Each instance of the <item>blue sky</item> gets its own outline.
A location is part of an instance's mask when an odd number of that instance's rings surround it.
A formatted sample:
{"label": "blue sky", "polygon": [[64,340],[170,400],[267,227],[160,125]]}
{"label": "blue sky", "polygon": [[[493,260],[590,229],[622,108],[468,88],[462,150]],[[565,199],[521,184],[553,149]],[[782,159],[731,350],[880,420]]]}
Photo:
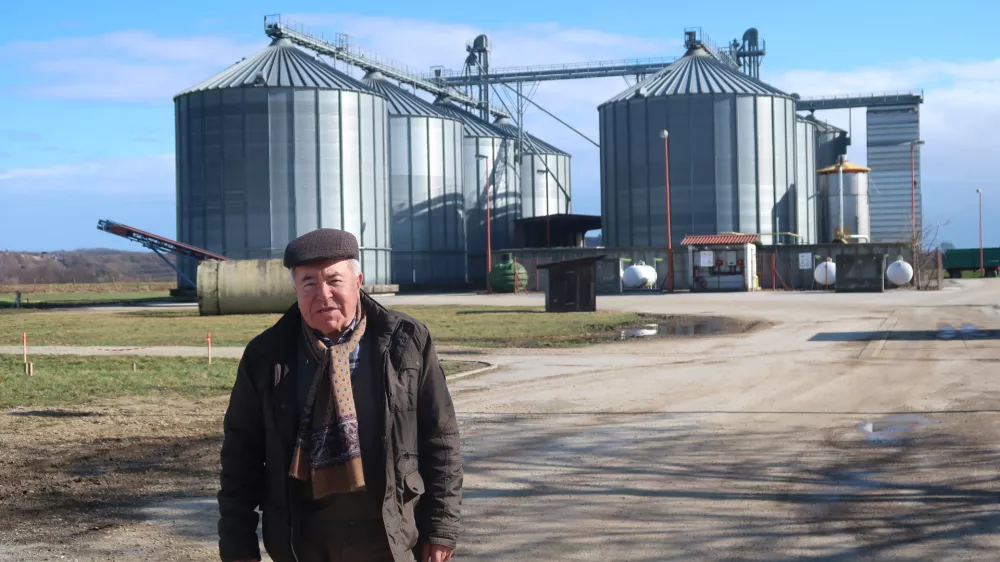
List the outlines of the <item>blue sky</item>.
{"label": "blue sky", "polygon": [[[356,44],[424,72],[432,65],[460,68],[466,40],[487,32],[494,41],[494,67],[680,54],[684,27],[700,27],[719,43],[740,36],[747,27],[757,27],[768,47],[761,78],[782,88],[806,95],[923,88],[927,97],[923,109],[925,221],[942,225],[939,237],[964,247],[978,244],[976,188],[984,188],[987,214],[1000,209],[1000,189],[992,189],[994,149],[986,143],[1000,123],[1000,51],[991,35],[1000,6],[987,2],[950,2],[946,11],[929,2],[841,2],[812,9],[804,2],[652,2],[632,2],[612,10],[599,1],[507,1],[502,4],[389,2],[351,3],[349,13],[332,13],[341,3],[232,1],[155,3],[139,12],[134,2],[56,2],[17,3],[5,9],[5,31],[0,50],[0,249],[37,251],[99,246],[140,249],[137,245],[96,230],[97,220],[107,217],[172,237],[175,231],[173,161],[173,94],[267,45],[262,17],[274,13],[290,14],[316,31],[350,33]],[[597,137],[597,104],[627,86],[621,78],[540,84],[535,100],[593,138]],[[597,149],[536,110],[525,118],[529,131],[574,154],[574,211],[599,214]],[[850,158],[864,164],[864,112],[852,112],[855,137]],[[1000,246],[1000,227],[991,229],[987,221],[986,244]],[[846,128],[847,111],[819,115]]]}

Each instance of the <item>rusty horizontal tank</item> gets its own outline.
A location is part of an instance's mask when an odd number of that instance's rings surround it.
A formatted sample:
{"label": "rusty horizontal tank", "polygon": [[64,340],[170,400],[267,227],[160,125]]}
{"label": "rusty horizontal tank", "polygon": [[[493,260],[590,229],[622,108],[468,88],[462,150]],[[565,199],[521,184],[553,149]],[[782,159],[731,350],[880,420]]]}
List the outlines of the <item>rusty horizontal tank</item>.
{"label": "rusty horizontal tank", "polygon": [[[249,314],[283,313],[297,301],[289,272],[284,266],[281,259],[261,259],[257,260],[233,260],[227,261],[205,260],[198,265],[197,294],[199,314],[203,316]],[[395,285],[367,285],[362,289],[371,294],[395,293],[399,288]]]}

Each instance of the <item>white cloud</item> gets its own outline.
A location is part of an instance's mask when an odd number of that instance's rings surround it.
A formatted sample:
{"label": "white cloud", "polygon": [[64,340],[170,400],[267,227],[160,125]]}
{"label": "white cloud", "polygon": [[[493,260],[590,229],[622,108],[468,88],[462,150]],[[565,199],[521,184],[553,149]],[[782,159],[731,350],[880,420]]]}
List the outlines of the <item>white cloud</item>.
{"label": "white cloud", "polygon": [[172,196],[175,191],[174,169],[175,161],[173,154],[157,154],[146,156],[40,167],[0,168],[0,195],[13,195],[22,196],[31,194],[48,197],[69,193],[79,195],[110,198],[131,197],[155,197]]}
{"label": "white cloud", "polygon": [[24,82],[14,84],[10,89],[16,93],[33,97],[141,102],[169,102],[173,95],[225,68],[266,44],[266,37],[256,44],[240,44],[227,38],[208,36],[161,37],[147,31],[124,31],[89,37],[80,37],[41,41],[15,41],[0,45],[0,63],[9,69],[23,63],[22,71],[11,75],[21,77]]}

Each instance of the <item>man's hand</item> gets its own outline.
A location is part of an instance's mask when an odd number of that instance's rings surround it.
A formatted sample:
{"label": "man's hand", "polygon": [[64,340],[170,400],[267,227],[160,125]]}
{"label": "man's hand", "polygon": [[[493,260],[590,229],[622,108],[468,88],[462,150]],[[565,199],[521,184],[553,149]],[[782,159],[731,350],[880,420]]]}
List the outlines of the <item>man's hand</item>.
{"label": "man's hand", "polygon": [[423,553],[419,562],[448,562],[452,557],[453,549],[446,546],[434,544],[425,544],[423,548]]}

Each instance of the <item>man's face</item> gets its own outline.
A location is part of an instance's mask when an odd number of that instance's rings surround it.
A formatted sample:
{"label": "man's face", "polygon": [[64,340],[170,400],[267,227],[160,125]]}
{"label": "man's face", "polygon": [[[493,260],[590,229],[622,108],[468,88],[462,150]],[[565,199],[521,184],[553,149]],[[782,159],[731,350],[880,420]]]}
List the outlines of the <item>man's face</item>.
{"label": "man's face", "polygon": [[329,336],[334,336],[344,331],[354,319],[360,297],[360,288],[363,283],[363,275],[352,271],[349,260],[328,261],[296,267],[294,271],[295,289],[299,309],[307,325]]}

